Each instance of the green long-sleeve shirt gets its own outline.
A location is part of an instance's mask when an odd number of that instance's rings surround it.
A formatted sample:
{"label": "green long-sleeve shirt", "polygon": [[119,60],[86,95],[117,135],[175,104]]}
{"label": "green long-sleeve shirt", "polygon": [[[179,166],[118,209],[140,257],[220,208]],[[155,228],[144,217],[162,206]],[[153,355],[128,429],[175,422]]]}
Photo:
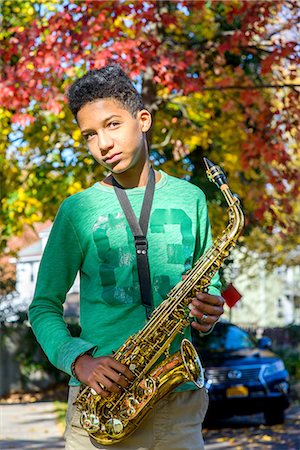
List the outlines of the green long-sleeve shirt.
{"label": "green long-sleeve shirt", "polygon": [[[133,236],[113,188],[97,183],[91,187],[66,199],[62,204],[55,219],[41,262],[34,297],[29,309],[29,317],[34,333],[49,359],[55,366],[71,375],[71,365],[77,356],[95,347],[94,356],[108,355],[119,348],[129,336],[135,333],[146,324],[145,310],[141,303],[140,293]],[[147,237],[149,248],[148,253],[152,286],[154,306],[159,305],[173,286],[182,279],[182,276],[211,244],[211,238],[205,196],[199,188],[186,181],[172,177],[161,171],[161,179],[156,185]],[[72,337],[67,329],[63,316],[63,305],[66,295],[80,271],[80,323],[82,331],[80,337]],[[139,217],[145,190],[144,186],[125,190],[136,215]],[[218,275],[214,275],[209,292],[218,295],[220,286]],[[171,351],[176,351],[183,336],[179,335],[172,344]],[[191,337],[188,327],[185,332],[186,337]],[[72,386],[79,383],[71,377]]]}

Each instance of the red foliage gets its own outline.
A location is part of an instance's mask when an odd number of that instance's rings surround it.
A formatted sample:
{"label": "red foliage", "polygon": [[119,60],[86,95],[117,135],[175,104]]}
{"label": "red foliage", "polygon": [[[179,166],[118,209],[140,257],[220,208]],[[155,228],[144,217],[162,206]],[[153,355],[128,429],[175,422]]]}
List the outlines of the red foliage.
{"label": "red foliage", "polygon": [[[142,74],[150,67],[153,73],[153,83],[166,88],[168,92],[179,91],[187,95],[212,85],[211,73],[218,73],[219,82],[214,82],[215,87],[249,86],[249,90],[240,90],[236,97],[245,118],[245,129],[249,128],[249,140],[243,144],[241,163],[244,170],[259,168],[265,173],[266,182],[273,183],[279,193],[284,193],[283,179],[292,186],[299,185],[299,175],[283,168],[290,162],[290,155],[282,134],[299,123],[297,92],[291,90],[284,100],[289,116],[280,111],[281,117],[276,117],[277,112],[271,112],[269,96],[265,91],[254,89],[257,82],[275,84],[280,81],[272,67],[290,58],[295,65],[300,56],[293,38],[282,40],[266,48],[265,41],[269,39],[270,28],[266,27],[270,18],[276,15],[286,3],[281,0],[276,2],[264,1],[249,2],[245,0],[230,2],[211,1],[212,12],[223,8],[222,19],[227,27],[217,33],[214,41],[201,37],[192,45],[190,35],[183,25],[182,16],[185,7],[197,26],[197,13],[208,7],[205,1],[187,0],[168,4],[174,9],[166,11],[165,3],[152,0],[145,2],[103,1],[84,0],[77,2],[72,0],[59,11],[48,17],[45,24],[38,16],[26,28],[16,27],[10,29],[9,34],[0,51],[0,55],[3,65],[0,81],[0,103],[14,112],[13,120],[23,125],[32,120],[31,107],[38,102],[41,108],[57,113],[61,110],[64,100],[65,81],[73,75],[75,66],[82,66],[88,69],[101,67],[108,63],[118,61],[132,77]],[[250,74],[239,63],[236,67],[230,66],[229,56],[246,55],[256,60],[260,73]],[[258,219],[269,207],[272,200],[262,194],[256,213]],[[274,177],[271,165],[274,160],[281,169],[280,176]],[[296,0],[290,0],[291,8],[297,8]],[[229,110],[232,104],[230,99],[223,110]]]}

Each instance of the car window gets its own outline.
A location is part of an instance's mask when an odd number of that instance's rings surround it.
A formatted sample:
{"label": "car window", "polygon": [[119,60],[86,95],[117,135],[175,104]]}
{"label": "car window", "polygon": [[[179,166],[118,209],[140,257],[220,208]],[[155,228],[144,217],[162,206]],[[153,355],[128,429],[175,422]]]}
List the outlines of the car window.
{"label": "car window", "polygon": [[199,343],[201,348],[208,350],[221,351],[231,351],[248,348],[255,348],[256,346],[255,342],[247,332],[235,326],[230,325],[224,326],[219,325],[215,327],[215,328],[211,334],[201,338]]}

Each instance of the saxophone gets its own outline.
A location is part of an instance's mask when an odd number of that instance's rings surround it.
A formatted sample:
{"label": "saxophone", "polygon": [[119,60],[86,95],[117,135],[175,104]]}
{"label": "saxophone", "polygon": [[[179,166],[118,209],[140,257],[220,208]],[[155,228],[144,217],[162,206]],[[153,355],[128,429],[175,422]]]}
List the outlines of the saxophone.
{"label": "saxophone", "polygon": [[[206,291],[212,278],[221,266],[236,242],[244,225],[244,217],[238,198],[231,193],[224,174],[221,169],[204,157],[208,179],[218,186],[223,194],[229,207],[229,221],[225,230],[213,243],[210,249],[197,261],[184,280],[178,283],[169,293],[166,298],[153,312],[145,327],[135,334],[129,337],[126,341],[113,356],[116,360],[125,365],[134,373],[135,377],[127,389],[120,394],[111,393],[108,397],[103,398],[88,386],[82,387],[75,402],[81,413],[80,419],[81,425],[95,441],[103,445],[109,445],[122,441],[132,434],[159,400],[176,387],[185,382],[193,381],[199,389],[204,386],[204,372],[198,355],[192,343],[186,339],[182,340],[180,351],[169,356],[168,351],[171,343],[178,333],[183,334],[183,330],[190,324],[189,310],[188,306],[197,292]],[[163,360],[154,365],[161,356],[166,356]]]}

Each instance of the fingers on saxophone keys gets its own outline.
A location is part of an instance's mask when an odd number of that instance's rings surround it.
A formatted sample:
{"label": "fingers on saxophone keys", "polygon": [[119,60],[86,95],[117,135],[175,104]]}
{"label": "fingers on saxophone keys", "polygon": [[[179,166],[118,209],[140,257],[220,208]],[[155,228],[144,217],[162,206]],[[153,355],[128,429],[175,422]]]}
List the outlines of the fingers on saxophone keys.
{"label": "fingers on saxophone keys", "polygon": [[[195,300],[193,300],[193,301],[189,306],[189,307],[192,311],[190,312],[194,312],[196,311],[203,314],[210,315],[215,316],[213,315],[219,316],[224,312],[223,307],[223,306],[212,305],[203,303]],[[193,315],[197,316],[196,314]]]}
{"label": "fingers on saxophone keys", "polygon": [[101,381],[97,379],[96,383],[91,384],[90,386],[100,395],[104,397],[106,397],[111,393],[115,393],[119,394],[123,391],[124,387],[128,387],[128,382],[121,376],[114,374],[111,378],[104,376],[101,377]]}
{"label": "fingers on saxophone keys", "polygon": [[121,391],[120,387],[115,384],[112,380],[106,378],[104,386],[102,383],[98,383],[100,387],[101,391],[101,395],[105,397],[111,393],[120,393]]}
{"label": "fingers on saxophone keys", "polygon": [[202,302],[203,304],[220,307],[224,306],[225,301],[223,297],[204,293],[197,293],[196,296],[193,300]]}
{"label": "fingers on saxophone keys", "polygon": [[101,397],[106,397],[110,394],[109,393],[105,388],[103,384],[96,382],[92,383],[90,383],[91,391],[92,394],[95,395],[97,394],[103,396]]}
{"label": "fingers on saxophone keys", "polygon": [[216,318],[217,317],[213,316],[203,313],[202,316],[203,317],[198,318],[198,323],[202,325],[208,325],[210,326],[215,322]]}
{"label": "fingers on saxophone keys", "polygon": [[224,310],[223,306],[213,306],[209,308],[206,309],[209,309],[209,313],[212,315],[218,315],[223,314]]}
{"label": "fingers on saxophone keys", "polygon": [[200,320],[201,323],[206,323],[207,320],[209,316],[205,314],[203,314],[201,319]]}
{"label": "fingers on saxophone keys", "polygon": [[195,317],[199,322],[203,321],[204,322],[209,320],[209,316],[212,312],[213,315],[214,311],[210,308],[205,307],[205,311],[198,306],[198,308],[192,303],[188,306],[190,310],[189,317]]}
{"label": "fingers on saxophone keys", "polygon": [[135,376],[132,372],[128,367],[116,361],[115,360],[113,368],[115,368],[114,369],[122,379],[127,381],[127,385],[128,383],[128,381],[132,381],[135,377]]}
{"label": "fingers on saxophone keys", "polygon": [[219,306],[222,306],[223,307],[225,303],[225,299],[221,296],[219,296]]}
{"label": "fingers on saxophone keys", "polygon": [[128,387],[129,383],[129,380],[125,377],[124,377],[122,373],[119,373],[115,380],[116,384],[122,388],[124,389]]}
{"label": "fingers on saxophone keys", "polygon": [[221,308],[222,312],[223,314],[224,312],[225,299],[223,297],[219,297],[220,302],[219,307]]}

